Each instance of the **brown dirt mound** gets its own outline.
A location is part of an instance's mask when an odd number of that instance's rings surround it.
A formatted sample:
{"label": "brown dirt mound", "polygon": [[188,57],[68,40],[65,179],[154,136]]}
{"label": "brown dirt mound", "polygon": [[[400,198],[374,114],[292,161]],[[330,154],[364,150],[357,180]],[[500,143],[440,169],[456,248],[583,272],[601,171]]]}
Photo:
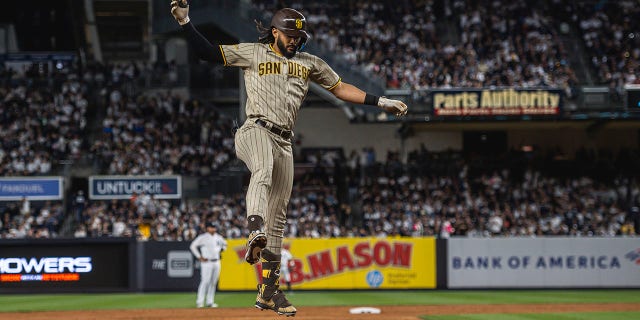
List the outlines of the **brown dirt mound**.
{"label": "brown dirt mound", "polygon": [[[382,310],[381,314],[367,314],[353,315],[348,312],[351,307],[301,307],[295,317],[289,319],[302,320],[340,319],[351,320],[365,319],[370,320],[376,319],[415,320],[422,315],[470,314],[479,313],[489,314],[508,313],[539,313],[572,312],[623,311],[640,311],[640,304],[620,303],[612,303],[608,304],[527,304],[521,305],[513,304],[495,305],[405,306],[377,306]],[[287,319],[286,317],[278,315],[271,311],[260,311],[256,309],[244,308],[218,308],[214,309],[157,309],[72,311],[0,313],[0,319],[17,320],[89,320],[107,320],[180,319],[251,320],[258,319]]]}

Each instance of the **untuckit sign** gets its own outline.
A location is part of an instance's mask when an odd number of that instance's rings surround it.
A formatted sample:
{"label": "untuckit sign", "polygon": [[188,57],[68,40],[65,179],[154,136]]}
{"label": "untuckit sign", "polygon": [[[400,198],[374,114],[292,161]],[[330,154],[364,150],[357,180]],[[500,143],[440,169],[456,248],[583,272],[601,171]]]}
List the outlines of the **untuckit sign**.
{"label": "untuckit sign", "polygon": [[89,182],[90,199],[128,199],[134,194],[148,194],[153,195],[158,199],[180,199],[182,195],[182,185],[180,176],[90,176]]}

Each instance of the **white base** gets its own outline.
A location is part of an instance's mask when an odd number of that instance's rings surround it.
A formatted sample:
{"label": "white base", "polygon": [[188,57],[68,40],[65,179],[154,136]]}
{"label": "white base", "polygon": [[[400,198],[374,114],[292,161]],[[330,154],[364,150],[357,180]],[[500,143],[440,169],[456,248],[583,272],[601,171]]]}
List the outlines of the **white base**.
{"label": "white base", "polygon": [[349,314],[380,314],[381,312],[382,311],[378,308],[368,307],[359,307],[355,308],[351,308],[349,312],[351,313]]}

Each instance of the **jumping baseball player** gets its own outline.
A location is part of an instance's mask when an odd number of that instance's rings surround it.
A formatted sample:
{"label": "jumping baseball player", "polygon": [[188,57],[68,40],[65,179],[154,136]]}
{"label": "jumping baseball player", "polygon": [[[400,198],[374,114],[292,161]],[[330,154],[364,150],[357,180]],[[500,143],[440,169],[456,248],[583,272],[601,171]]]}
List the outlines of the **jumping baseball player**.
{"label": "jumping baseball player", "polygon": [[201,234],[194,239],[190,246],[190,250],[195,257],[200,261],[201,279],[198,289],[196,303],[197,307],[201,308],[205,306],[205,297],[206,299],[206,306],[214,308],[218,306],[215,302],[215,293],[221,270],[221,261],[220,263],[221,253],[226,249],[227,245],[225,240],[221,235],[217,234],[217,225],[207,221],[206,226],[206,232]]}
{"label": "jumping baseball player", "polygon": [[287,207],[292,189],[294,168],[291,139],[298,111],[307,93],[310,81],[316,82],[337,97],[347,102],[377,106],[388,112],[401,116],[406,114],[408,108],[403,102],[369,94],[354,86],[343,82],[327,63],[316,56],[301,51],[309,38],[306,19],[300,12],[289,8],[278,10],[272,18],[270,28],[265,28],[258,24],[260,35],[256,43],[243,43],[228,45],[212,44],[195,29],[188,16],[189,6],[182,0],[172,0],[171,13],[181,26],[187,37],[189,44],[202,60],[243,68],[247,95],[246,110],[247,119],[235,134],[236,155],[250,168],[251,176],[246,198],[249,234],[245,259],[250,265],[260,261],[263,272],[255,305],[259,309],[270,309],[280,314],[294,317],[296,309],[279,289],[279,281],[282,244]]}

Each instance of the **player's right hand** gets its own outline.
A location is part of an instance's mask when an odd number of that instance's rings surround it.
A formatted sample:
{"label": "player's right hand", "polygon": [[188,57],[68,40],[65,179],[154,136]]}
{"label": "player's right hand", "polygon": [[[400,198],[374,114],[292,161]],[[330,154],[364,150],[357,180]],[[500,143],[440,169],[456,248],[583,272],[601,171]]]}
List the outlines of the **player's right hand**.
{"label": "player's right hand", "polygon": [[171,5],[171,13],[181,26],[182,25],[187,24],[190,20],[188,15],[189,9],[189,8],[188,4],[186,0],[172,0]]}

